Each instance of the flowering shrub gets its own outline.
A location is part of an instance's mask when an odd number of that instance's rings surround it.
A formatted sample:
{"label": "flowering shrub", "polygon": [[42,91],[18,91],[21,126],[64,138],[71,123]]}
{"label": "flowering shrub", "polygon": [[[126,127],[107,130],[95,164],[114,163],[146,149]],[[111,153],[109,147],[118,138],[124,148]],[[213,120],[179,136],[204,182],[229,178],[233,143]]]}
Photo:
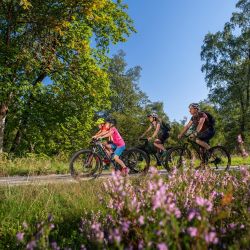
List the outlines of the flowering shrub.
{"label": "flowering shrub", "polygon": [[[109,197],[100,200],[106,208],[106,213],[86,213],[80,224],[79,237],[82,241],[81,249],[114,249],[157,249],[161,250],[170,249],[226,249],[232,246],[243,249],[249,248],[250,222],[250,172],[243,167],[240,172],[233,175],[229,173],[220,173],[208,170],[173,171],[168,177],[162,178],[155,168],[151,168],[149,176],[132,181],[131,179],[121,177],[119,172],[112,175],[103,185]],[[35,239],[34,248],[28,247],[32,240],[26,245],[26,249],[36,249],[40,241],[45,239],[49,241],[49,237],[37,237],[33,235],[30,239]],[[50,242],[46,245],[52,249],[60,249],[59,245]],[[24,232],[20,232],[17,236],[20,241],[24,241]],[[51,224],[46,226],[44,232],[49,233],[52,229]]]}

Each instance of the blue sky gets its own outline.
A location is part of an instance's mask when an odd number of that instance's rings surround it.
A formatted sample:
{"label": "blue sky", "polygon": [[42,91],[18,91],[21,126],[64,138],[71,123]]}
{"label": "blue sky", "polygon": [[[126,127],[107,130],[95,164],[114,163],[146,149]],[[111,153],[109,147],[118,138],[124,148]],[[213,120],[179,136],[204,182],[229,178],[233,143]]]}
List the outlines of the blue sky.
{"label": "blue sky", "polygon": [[148,0],[128,0],[124,1],[130,6],[128,12],[134,21],[138,33],[131,36],[126,43],[117,44],[111,48],[111,55],[116,53],[120,48],[126,52],[126,59],[129,68],[140,64],[142,68],[140,83],[141,89],[147,94],[152,101],[162,101],[164,104],[164,108],[171,121],[175,120],[179,121],[185,116],[189,116],[187,107],[189,103],[203,100],[207,97],[208,93],[204,79],[204,75],[201,71],[202,63],[200,57],[201,47],[203,43],[204,36],[209,32],[213,33],[223,29],[225,22],[229,21],[232,13],[236,10],[235,6],[238,0],[156,0],[152,1]]}

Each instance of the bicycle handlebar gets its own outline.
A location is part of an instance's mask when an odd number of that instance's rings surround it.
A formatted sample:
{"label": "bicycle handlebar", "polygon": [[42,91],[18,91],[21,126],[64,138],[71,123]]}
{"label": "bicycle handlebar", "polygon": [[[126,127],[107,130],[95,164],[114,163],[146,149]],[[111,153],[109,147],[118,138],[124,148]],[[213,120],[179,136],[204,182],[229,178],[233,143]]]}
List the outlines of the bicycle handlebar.
{"label": "bicycle handlebar", "polygon": [[146,138],[139,138],[139,141],[148,141],[148,139]]}

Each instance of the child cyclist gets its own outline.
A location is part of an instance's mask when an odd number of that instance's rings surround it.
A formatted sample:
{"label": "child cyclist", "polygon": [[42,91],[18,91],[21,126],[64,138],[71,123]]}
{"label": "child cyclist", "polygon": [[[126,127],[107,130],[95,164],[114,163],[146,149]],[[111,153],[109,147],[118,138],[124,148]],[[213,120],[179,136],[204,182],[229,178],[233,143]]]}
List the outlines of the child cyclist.
{"label": "child cyclist", "polygon": [[94,139],[97,138],[97,137],[107,133],[108,129],[109,130],[108,126],[107,126],[105,121],[104,118],[100,118],[96,121],[95,125],[98,126],[99,130],[92,138]]}
{"label": "child cyclist", "polygon": [[95,138],[99,138],[99,139],[111,137],[111,139],[112,141],[104,145],[107,150],[107,152],[110,156],[113,152],[113,158],[121,167],[121,171],[123,175],[127,175],[128,174],[128,170],[126,166],[122,160],[120,158],[121,155],[125,149],[125,143],[123,139],[116,128],[116,120],[114,119],[107,119],[106,122],[106,126],[110,129],[104,134],[99,135]]}

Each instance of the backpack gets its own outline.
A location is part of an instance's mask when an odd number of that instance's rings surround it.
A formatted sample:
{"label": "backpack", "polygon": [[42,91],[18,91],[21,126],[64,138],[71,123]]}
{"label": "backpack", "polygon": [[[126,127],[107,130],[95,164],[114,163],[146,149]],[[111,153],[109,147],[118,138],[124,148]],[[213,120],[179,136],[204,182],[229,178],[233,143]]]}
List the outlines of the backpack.
{"label": "backpack", "polygon": [[169,132],[171,129],[170,125],[167,123],[163,121],[161,121],[162,127],[165,131]]}
{"label": "backpack", "polygon": [[206,111],[201,111],[206,114],[208,118],[209,127],[214,128],[215,124],[215,120],[213,116],[208,112]]}

